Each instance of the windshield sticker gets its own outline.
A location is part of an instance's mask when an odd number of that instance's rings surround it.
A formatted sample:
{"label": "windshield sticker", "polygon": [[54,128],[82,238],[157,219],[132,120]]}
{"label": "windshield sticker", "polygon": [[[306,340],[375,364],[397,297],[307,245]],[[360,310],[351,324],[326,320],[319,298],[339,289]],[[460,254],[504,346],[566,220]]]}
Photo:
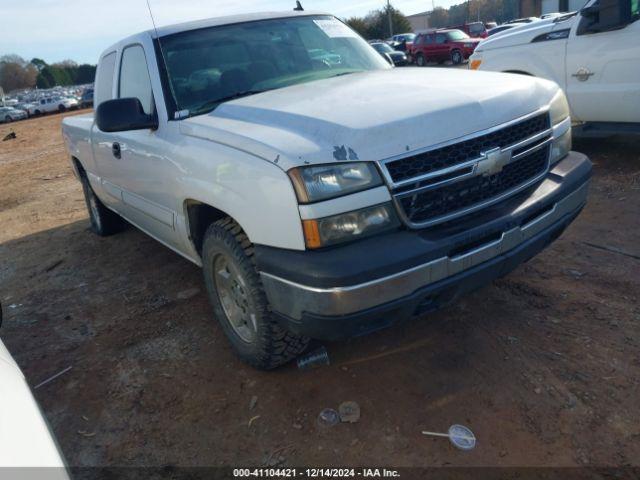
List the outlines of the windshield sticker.
{"label": "windshield sticker", "polygon": [[352,38],[357,36],[351,29],[341,22],[337,20],[314,20],[314,23],[330,38]]}

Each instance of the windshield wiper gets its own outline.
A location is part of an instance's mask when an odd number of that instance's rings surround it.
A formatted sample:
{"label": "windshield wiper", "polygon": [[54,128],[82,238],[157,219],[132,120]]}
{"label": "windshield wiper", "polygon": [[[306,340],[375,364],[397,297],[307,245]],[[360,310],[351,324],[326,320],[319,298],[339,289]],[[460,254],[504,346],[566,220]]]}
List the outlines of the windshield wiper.
{"label": "windshield wiper", "polygon": [[191,116],[206,113],[214,109],[221,104],[226,102],[244,97],[266,92],[272,89],[263,89],[261,90],[248,90],[234,93],[234,94],[207,102],[200,106],[196,111],[190,112]]}

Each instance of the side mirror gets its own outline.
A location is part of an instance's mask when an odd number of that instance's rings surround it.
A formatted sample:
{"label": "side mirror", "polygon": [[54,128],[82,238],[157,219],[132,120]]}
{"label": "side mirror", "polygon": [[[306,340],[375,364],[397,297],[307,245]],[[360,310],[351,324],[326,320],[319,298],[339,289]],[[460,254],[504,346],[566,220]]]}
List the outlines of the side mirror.
{"label": "side mirror", "polygon": [[141,102],[138,98],[122,98],[110,100],[103,102],[97,107],[96,114],[96,124],[101,131],[108,132],[116,132],[134,130],[153,129],[157,129],[159,124],[157,114],[146,114],[143,109]]}

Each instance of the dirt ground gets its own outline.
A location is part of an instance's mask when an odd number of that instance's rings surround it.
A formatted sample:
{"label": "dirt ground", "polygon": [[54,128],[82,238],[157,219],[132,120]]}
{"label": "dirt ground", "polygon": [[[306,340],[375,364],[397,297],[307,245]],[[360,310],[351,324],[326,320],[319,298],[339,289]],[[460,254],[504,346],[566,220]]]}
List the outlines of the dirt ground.
{"label": "dirt ground", "polygon": [[[18,138],[0,143],[0,297],[5,315],[0,335],[33,386],[68,367],[72,370],[34,391],[71,466],[117,465],[244,466],[250,465],[381,466],[640,466],[639,324],[640,320],[640,140],[618,139],[575,142],[574,148],[590,155],[596,166],[589,206],[555,245],[508,276],[436,314],[364,338],[328,345],[332,366],[302,373],[291,365],[270,373],[257,372],[236,359],[210,311],[199,269],[133,228],[111,238],[99,238],[90,233],[80,185],[72,175],[60,133],[61,114],[0,126],[0,139],[13,130]],[[349,399],[361,404],[361,421],[321,430],[316,423],[318,412]],[[422,436],[421,430],[445,431],[453,422],[468,425],[479,439],[474,452],[456,451],[446,440]]]}

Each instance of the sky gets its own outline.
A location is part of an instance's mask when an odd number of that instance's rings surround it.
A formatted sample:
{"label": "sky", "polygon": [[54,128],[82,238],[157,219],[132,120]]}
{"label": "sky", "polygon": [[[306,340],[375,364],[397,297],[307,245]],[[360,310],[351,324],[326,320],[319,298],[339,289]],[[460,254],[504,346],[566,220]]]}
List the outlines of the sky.
{"label": "sky", "polygon": [[[41,58],[49,63],[69,59],[82,63],[96,63],[101,52],[113,43],[129,35],[153,28],[145,0],[0,0],[0,55],[14,53],[28,60],[35,57]],[[149,0],[157,26],[199,19],[242,13],[291,10],[296,5],[294,0]],[[361,16],[384,5],[386,0],[301,0],[305,9],[329,12],[339,17]],[[436,6],[448,7],[463,0],[394,0],[391,4],[407,15],[431,10],[434,1]]]}

